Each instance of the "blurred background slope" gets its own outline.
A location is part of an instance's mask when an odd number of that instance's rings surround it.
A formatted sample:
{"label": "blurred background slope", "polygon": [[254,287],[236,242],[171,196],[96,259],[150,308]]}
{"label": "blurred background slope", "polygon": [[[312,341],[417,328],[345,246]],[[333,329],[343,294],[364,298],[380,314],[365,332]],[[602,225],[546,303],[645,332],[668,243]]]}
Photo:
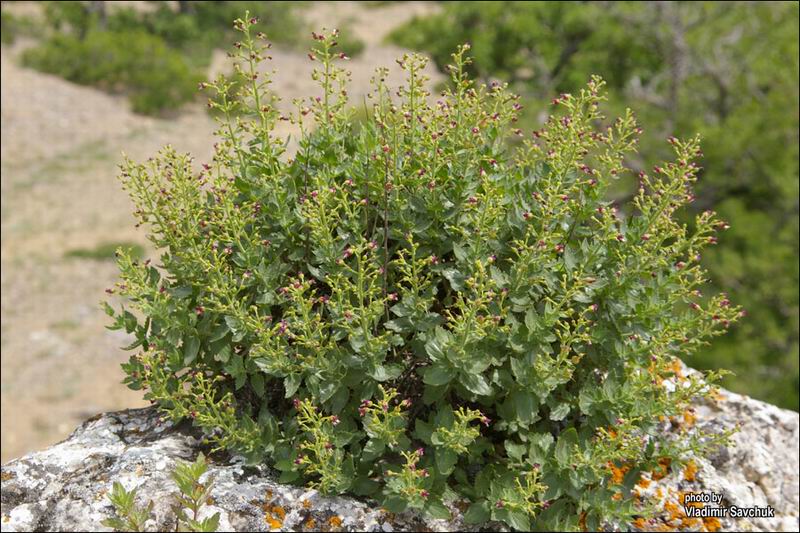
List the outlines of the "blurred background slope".
{"label": "blurred background slope", "polygon": [[[750,313],[733,332],[686,362],[701,368],[729,368],[737,373],[725,382],[728,387],[791,409],[798,409],[798,3],[457,2],[62,2],[2,2],[2,443],[2,461],[62,439],[81,420],[99,411],[142,405],[141,396],[120,385],[119,363],[127,359],[125,336],[105,330],[106,320],[97,303],[117,278],[112,253],[118,244],[152,256],[142,232],[134,229],[129,203],[114,176],[123,150],[136,160],[146,159],[168,142],[204,161],[210,158],[215,124],[195,90],[197,82],[227,71],[224,49],[235,39],[230,22],[249,9],[275,46],[270,67],[279,69],[273,87],[288,110],[293,99],[317,93],[305,54],[310,30],[336,26],[342,30],[341,46],[351,57],[353,103],[360,104],[376,66],[392,66],[405,49],[422,50],[434,60],[428,69],[432,88],[442,86],[450,52],[460,43],[472,42],[473,73],[483,79],[508,81],[525,99],[524,129],[537,128],[546,117],[547,102],[557,93],[576,90],[595,72],[609,81],[609,116],[631,106],[646,129],[639,159],[628,162],[636,170],[668,154],[666,136],[703,134],[705,155],[695,209],[716,209],[732,226],[704,259],[715,284]],[[620,182],[613,192],[623,202],[636,184]],[[284,121],[279,134],[295,133]],[[394,69],[389,83],[399,81]]]}

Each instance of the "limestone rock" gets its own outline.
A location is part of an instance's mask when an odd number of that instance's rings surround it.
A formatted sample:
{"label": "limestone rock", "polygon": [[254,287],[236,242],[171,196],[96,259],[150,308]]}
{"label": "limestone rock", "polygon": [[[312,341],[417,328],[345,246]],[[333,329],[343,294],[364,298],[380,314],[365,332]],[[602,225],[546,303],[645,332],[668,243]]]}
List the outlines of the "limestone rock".
{"label": "limestone rock", "polygon": [[[103,531],[102,521],[114,512],[106,496],[114,481],[119,481],[128,489],[138,487],[139,503],[154,502],[154,518],[146,524],[151,530],[174,530],[174,485],[168,476],[177,460],[193,460],[202,448],[197,434],[187,425],[160,421],[156,409],[148,408],[102,414],[86,421],[68,439],[49,448],[12,461],[2,467],[1,531]],[[725,504],[746,507],[770,505],[775,509],[775,518],[721,519],[720,526],[726,530],[797,531],[800,496],[798,489],[798,443],[800,423],[796,412],[784,410],[734,393],[725,392],[718,402],[696,405],[697,426],[721,430],[740,424],[742,429],[733,438],[734,446],[724,448],[706,461],[698,461],[699,470],[693,482],[678,472],[651,484],[646,490],[652,495],[661,486],[664,505],[680,491],[711,491],[724,494]],[[455,507],[452,521],[426,519],[410,513],[391,515],[373,502],[346,497],[324,498],[315,491],[277,483],[275,474],[265,467],[251,467],[236,459],[216,461],[211,457],[208,475],[214,475],[213,504],[206,506],[201,517],[220,512],[220,530],[255,531],[285,530],[422,531],[465,530]],[[666,517],[648,527],[670,524],[686,529],[695,526]],[[638,528],[634,523],[621,529]]]}

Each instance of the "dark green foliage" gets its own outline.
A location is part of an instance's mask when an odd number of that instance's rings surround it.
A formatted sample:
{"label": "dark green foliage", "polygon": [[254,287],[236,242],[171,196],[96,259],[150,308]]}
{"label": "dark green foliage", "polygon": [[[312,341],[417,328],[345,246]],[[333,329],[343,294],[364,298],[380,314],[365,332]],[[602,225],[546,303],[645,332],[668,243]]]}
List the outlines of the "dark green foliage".
{"label": "dark green foliage", "polygon": [[[723,383],[732,388],[789,408],[798,409],[798,6],[797,2],[695,2],[679,3],[581,2],[445,2],[441,15],[420,19],[396,30],[392,37],[397,43],[430,53],[441,69],[448,63],[450,50],[460,42],[472,41],[476,61],[470,72],[481,77],[506,79],[520,92],[543,98],[555,93],[575,91],[591,73],[601,74],[609,84],[609,107],[619,113],[628,104],[650,128],[630,163],[634,168],[648,170],[643,162],[666,156],[661,138],[701,133],[705,152],[692,210],[696,213],[712,207],[733,226],[720,247],[707,253],[704,262],[716,287],[729,293],[749,314],[728,336],[717,340],[692,363],[704,368],[728,367],[736,372]],[[628,180],[612,189],[612,198],[629,198],[635,182]],[[543,107],[532,105],[520,122],[538,125]]]}
{"label": "dark green foliage", "polygon": [[281,1],[264,2],[242,1],[227,2],[223,1],[179,1],[178,11],[171,5],[165,2],[156,2],[156,8],[150,11],[140,12],[131,8],[115,10],[108,18],[108,30],[113,31],[123,31],[136,28],[163,39],[170,47],[180,51],[194,64],[206,67],[214,48],[227,46],[235,35],[230,22],[246,10],[252,16],[258,18],[263,30],[273,42],[293,46],[304,38],[301,22],[296,13],[300,3]]}
{"label": "dark green foliage", "polygon": [[153,114],[168,109],[174,109],[194,97],[201,76],[189,66],[182,56],[165,45],[162,40],[140,31],[112,32],[90,30],[83,38],[70,34],[57,34],[34,48],[27,50],[23,56],[23,63],[44,72],[55,74],[76,83],[95,86],[111,92],[120,92],[129,95],[134,111],[149,114]]}
{"label": "dark green foliage", "polygon": [[[178,2],[178,9],[166,2],[153,2],[152,9],[137,10],[125,7],[107,6],[102,2],[58,1],[45,3],[45,17],[51,32],[39,45],[23,54],[23,62],[28,66],[63,77],[71,81],[129,95],[135,111],[147,114],[157,114],[176,109],[193,98],[196,85],[205,78],[204,72],[215,48],[227,45],[234,31],[229,22],[248,8],[250,15],[259,18],[273,41],[287,45],[297,44],[303,32],[300,20],[296,14],[299,2]],[[359,40],[347,43],[355,54],[364,46]]]}
{"label": "dark green foliage", "polygon": [[[710,395],[716,375],[683,377],[677,356],[686,357],[727,328],[740,312],[724,295],[700,294],[707,282],[698,257],[723,225],[710,211],[697,215],[690,230],[675,217],[690,200],[697,174],[698,140],[669,139],[673,156],[637,178],[642,185],[623,212],[605,199],[614,181],[634,173],[624,162],[637,146],[640,131],[630,111],[611,121],[600,113],[604,83],[596,77],[574,94],[557,97],[545,127],[527,135],[516,127],[521,101],[503,85],[475,85],[467,75],[466,46],[454,53],[451,88],[433,105],[425,89],[424,58],[409,54],[398,60],[408,79],[399,91],[389,89],[379,68],[367,116],[354,124],[337,34],[316,35],[310,60],[320,64],[313,75],[321,87],[320,96],[297,101],[297,111],[286,118],[274,108],[268,77],[254,75],[267,50],[247,19],[236,21],[243,36],[234,54],[242,77],[208,84],[222,126],[213,161],[203,164],[168,147],[144,164],[125,161],[121,179],[160,254],[159,263],[137,261],[120,250],[121,280],[115,288],[137,311],[106,309],[117,328],[134,334],[137,353],[123,366],[129,387],[142,390],[173,419],[191,418],[216,445],[274,465],[284,482],[305,482],[325,493],[351,492],[376,498],[390,511],[418,508],[432,517],[449,517],[445,502],[457,497],[471,501],[469,520],[499,519],[516,529],[574,529],[582,512],[590,530],[650,512],[636,506],[629,490],[639,474],[670,460],[677,468],[689,453],[701,456],[725,437],[696,433],[684,425],[672,436],[659,420],[682,416],[695,397]],[[301,127],[297,153],[289,159],[274,127],[288,117]]]}

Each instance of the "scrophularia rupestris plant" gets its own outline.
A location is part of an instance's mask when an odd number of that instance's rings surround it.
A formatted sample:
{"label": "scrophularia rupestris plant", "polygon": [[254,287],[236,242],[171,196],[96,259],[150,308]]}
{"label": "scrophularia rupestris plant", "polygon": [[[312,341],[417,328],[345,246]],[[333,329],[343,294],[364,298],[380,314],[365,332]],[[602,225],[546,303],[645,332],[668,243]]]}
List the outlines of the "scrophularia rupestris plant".
{"label": "scrophularia rupestris plant", "polygon": [[[454,52],[450,87],[434,102],[427,91],[423,57],[407,54],[398,63],[408,76],[403,88],[389,90],[385,69],[377,69],[365,117],[356,122],[347,98],[346,58],[336,51],[337,32],[315,34],[312,53],[320,94],[296,103],[296,112],[283,115],[268,89],[270,77],[260,66],[269,48],[253,30],[255,20],[238,20],[243,37],[234,50],[237,77],[208,84],[221,126],[213,160],[200,165],[169,147],[144,164],[125,161],[121,178],[154,245],[163,252],[159,263],[139,263],[120,251],[121,280],[115,290],[129,299],[136,312],[108,309],[117,326],[135,334],[137,352],[124,367],[129,387],[141,389],[173,419],[191,418],[217,446],[275,466],[284,482],[307,482],[324,492],[370,495],[392,511],[415,507],[437,517],[449,516],[442,500],[469,499],[468,521],[501,520],[516,528],[578,528],[578,517],[590,528],[647,514],[635,505],[630,489],[641,473],[681,465],[689,455],[703,455],[717,439],[682,427],[677,438],[665,434],[661,420],[683,416],[694,396],[711,394],[715,375],[683,377],[676,356],[687,356],[735,320],[740,311],[723,296],[700,295],[705,279],[697,259],[721,225],[710,212],[700,215],[693,231],[675,221],[674,213],[690,200],[697,171],[698,140],[671,140],[676,158],[639,175],[640,189],[630,204],[615,206],[605,201],[608,184],[627,171],[624,158],[635,150],[639,130],[631,112],[611,121],[600,115],[603,81],[594,77],[580,93],[556,97],[551,116],[540,130],[522,132],[514,125],[521,103],[503,84],[477,85],[465,76],[467,45]],[[275,126],[285,119],[299,128],[296,154],[289,156]]]}

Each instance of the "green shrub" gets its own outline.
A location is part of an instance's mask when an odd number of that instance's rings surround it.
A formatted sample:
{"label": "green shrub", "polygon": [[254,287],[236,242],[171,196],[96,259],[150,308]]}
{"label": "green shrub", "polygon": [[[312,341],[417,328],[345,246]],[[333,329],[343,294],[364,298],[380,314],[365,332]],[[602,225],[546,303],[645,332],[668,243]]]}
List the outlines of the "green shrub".
{"label": "green shrub", "polygon": [[0,12],[0,40],[4,44],[12,44],[20,35],[30,35],[34,33],[36,25],[30,18],[23,16],[16,15],[4,10]]}
{"label": "green shrub", "polygon": [[[457,497],[471,501],[467,521],[502,520],[515,529],[576,529],[580,514],[590,529],[649,513],[635,505],[630,490],[642,472],[685,462],[688,452],[703,455],[719,439],[683,429],[672,439],[658,420],[684,414],[694,396],[711,394],[711,387],[696,376],[683,377],[676,356],[687,356],[723,330],[740,314],[724,295],[700,295],[706,280],[698,258],[722,224],[709,211],[698,216],[692,232],[674,218],[688,201],[697,172],[698,141],[670,139],[675,158],[637,177],[642,185],[627,213],[604,200],[608,185],[629,171],[622,161],[635,147],[640,132],[630,111],[611,122],[600,115],[603,82],[596,78],[576,94],[556,97],[552,116],[543,129],[523,134],[514,125],[520,101],[503,86],[477,86],[466,76],[465,46],[453,55],[452,87],[434,106],[428,102],[421,56],[401,58],[408,82],[395,98],[377,71],[370,115],[355,128],[346,96],[346,75],[332,35],[318,35],[312,55],[322,95],[299,103],[293,119],[302,128],[297,155],[288,159],[273,127],[281,118],[266,91],[270,78],[254,77],[236,88],[223,80],[210,85],[223,123],[214,160],[199,166],[169,147],[143,165],[126,161],[121,178],[154,245],[162,251],[160,266],[119,253],[122,279],[113,290],[130,300],[137,313],[105,307],[116,327],[134,334],[137,353],[123,366],[129,387],[142,390],[173,419],[191,418],[216,445],[274,465],[284,482],[307,482],[324,493],[350,492],[375,497],[392,512],[415,507],[437,518],[450,515],[442,502]],[[250,37],[253,20],[236,22],[244,37],[235,54],[246,77],[263,58],[264,46]],[[512,150],[506,140],[520,134],[528,139]]]}
{"label": "green shrub", "polygon": [[26,51],[23,56],[23,63],[43,72],[55,74],[76,83],[95,86],[111,92],[127,92],[135,112],[152,114],[177,107],[193,98],[201,76],[189,67],[180,54],[168,48],[161,39],[140,31],[120,32],[91,31],[82,39],[70,34],[57,34],[35,47]]}
{"label": "green shrub", "polygon": [[[728,387],[797,411],[800,400],[798,341],[798,208],[798,59],[798,4],[782,2],[650,3],[624,2],[447,2],[441,14],[417,19],[393,32],[392,39],[402,45],[430,53],[439,67],[445,68],[454,45],[471,41],[477,57],[469,72],[483,78],[499,77],[535,100],[519,122],[538,125],[543,108],[534,102],[551,94],[576,90],[591,73],[600,73],[609,82],[609,108],[621,113],[630,104],[655,134],[643,138],[637,154],[628,163],[643,170],[645,161],[667,157],[660,137],[699,134],[706,139],[696,193],[697,199],[688,212],[693,215],[711,207],[723,217],[737,222],[727,240],[703,259],[714,285],[744,306],[749,316],[692,362],[702,368],[726,367],[736,372],[723,382]],[[634,180],[622,180],[611,192],[611,197],[630,197],[635,189]]]}

